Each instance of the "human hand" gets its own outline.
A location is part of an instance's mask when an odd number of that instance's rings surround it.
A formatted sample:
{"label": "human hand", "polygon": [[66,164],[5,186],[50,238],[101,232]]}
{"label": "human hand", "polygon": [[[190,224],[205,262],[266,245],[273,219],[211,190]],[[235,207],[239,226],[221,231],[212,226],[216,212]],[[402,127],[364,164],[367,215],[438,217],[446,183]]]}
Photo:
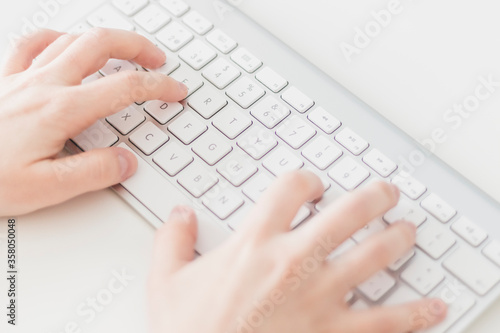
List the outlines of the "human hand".
{"label": "human hand", "polygon": [[[415,226],[409,223],[397,223],[370,238],[332,260],[324,260],[332,250],[373,219],[382,215],[397,204],[400,193],[395,186],[383,183],[376,183],[346,195],[298,229],[290,231],[290,222],[304,202],[320,197],[323,191],[320,179],[308,172],[289,173],[275,182],[262,197],[247,218],[244,228],[215,250],[194,260],[194,245],[197,233],[195,212],[186,207],[178,207],[171,213],[170,220],[157,231],[149,289],[150,310],[153,332],[196,333],[274,333],[278,332],[341,333],[367,332],[374,333],[402,333],[432,326],[444,318],[447,306],[440,300],[425,299],[410,304],[388,307],[378,307],[367,310],[351,310],[345,302],[346,293],[405,254],[415,242]],[[431,314],[423,320],[419,315],[424,308]]]}
{"label": "human hand", "polygon": [[[82,79],[98,71],[111,58],[131,60],[147,68],[157,68],[165,63],[165,54],[144,37],[135,33],[106,29],[93,29],[81,36],[71,35],[48,30],[42,30],[27,38],[22,39],[7,56],[0,70],[0,175],[0,216],[21,214],[59,203],[83,193],[104,188],[119,183],[132,175],[137,167],[137,161],[132,154],[121,148],[99,149],[79,154],[76,164],[73,157],[57,158],[67,140],[77,135],[99,119],[112,114],[141,99],[171,102],[183,99],[187,92],[184,86],[164,75],[152,72],[132,71],[119,73],[82,86]],[[59,166],[71,166],[61,174]],[[140,97],[134,92],[141,91]]]}

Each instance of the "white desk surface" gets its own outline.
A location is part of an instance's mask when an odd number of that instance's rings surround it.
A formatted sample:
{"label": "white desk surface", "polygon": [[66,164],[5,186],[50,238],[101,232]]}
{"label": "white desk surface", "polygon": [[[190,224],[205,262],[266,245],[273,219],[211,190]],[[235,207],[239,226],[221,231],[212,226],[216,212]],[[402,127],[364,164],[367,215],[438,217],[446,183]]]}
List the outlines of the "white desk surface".
{"label": "white desk surface", "polygon": [[[19,252],[19,298],[18,325],[15,329],[6,325],[3,311],[0,326],[0,332],[7,326],[7,332],[72,332],[66,328],[73,322],[84,332],[144,332],[147,324],[145,305],[145,285],[150,259],[154,230],[141,217],[110,190],[103,190],[79,197],[64,204],[18,218]],[[135,277],[122,292],[114,295],[112,301],[101,310],[92,320],[77,313],[78,308],[90,298],[103,294],[113,276],[113,272],[123,270]],[[5,37],[11,31],[18,32],[24,17],[28,17],[41,9],[36,0],[25,0],[9,3],[9,9],[0,12],[0,50],[4,50],[8,43]],[[101,0],[73,1],[61,6],[61,10],[50,22],[50,27],[66,27],[71,24],[65,19],[73,13],[82,13],[98,4]],[[470,328],[468,332],[492,332],[500,323],[500,300]],[[0,303],[5,305],[5,283],[2,277],[0,284]],[[1,257],[5,259],[5,251],[2,245]],[[0,229],[0,235],[5,233],[5,229]],[[0,265],[3,271],[4,259]]]}

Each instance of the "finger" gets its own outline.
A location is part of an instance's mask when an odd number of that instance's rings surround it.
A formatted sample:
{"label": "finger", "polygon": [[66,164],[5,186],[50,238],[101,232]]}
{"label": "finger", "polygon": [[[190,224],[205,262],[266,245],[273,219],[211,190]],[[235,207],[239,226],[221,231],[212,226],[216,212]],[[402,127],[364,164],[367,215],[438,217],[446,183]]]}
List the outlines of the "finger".
{"label": "finger", "polygon": [[[385,213],[390,209],[396,205],[399,199],[399,190],[396,186],[382,182],[376,182],[367,186],[343,196],[316,216],[308,223],[294,236],[296,240],[305,246],[305,250],[309,252],[314,251],[317,247],[319,241],[325,250],[332,250],[369,222]],[[304,243],[304,239],[310,240]]]}
{"label": "finger", "polygon": [[[246,220],[247,228],[253,231],[252,232],[265,237],[289,231],[291,222],[296,215],[299,209],[306,201],[315,199],[321,196],[324,190],[321,180],[311,172],[303,170],[288,173],[278,178],[265,192],[259,199]],[[243,233],[250,231],[246,230]]]}
{"label": "finger", "polygon": [[165,75],[153,72],[131,71],[126,71],[109,76],[88,84],[69,88],[73,91],[70,96],[77,96],[72,100],[79,104],[65,111],[63,116],[75,131],[71,134],[79,133],[97,120],[118,112],[135,102],[150,100],[161,100],[167,102],[175,102],[184,99],[187,94],[187,88],[184,84],[180,83]]}
{"label": "finger", "polygon": [[363,242],[330,262],[326,264],[327,274],[337,281],[345,283],[339,283],[335,288],[342,288],[347,292],[365,281],[376,273],[394,262],[410,250],[415,243],[416,232],[416,228],[413,223],[401,222],[392,225],[388,229],[373,235]]}
{"label": "finger", "polygon": [[197,236],[197,223],[195,214],[191,208],[184,206],[177,206],[172,211],[168,220],[164,224],[156,233],[153,254],[153,258],[151,275],[151,279],[160,283],[164,283],[166,278],[180,269],[195,258],[195,250],[194,248]]}
{"label": "finger", "polygon": [[358,311],[351,311],[345,319],[353,324],[351,332],[391,333],[399,333],[419,331],[424,330],[439,323],[446,317],[447,307],[445,303],[439,299],[424,299],[415,302],[388,307],[379,307],[368,310]]}
{"label": "finger", "polygon": [[22,72],[29,68],[33,62],[34,59],[45,49],[59,37],[63,34],[52,30],[43,29],[25,37],[25,36],[19,38],[7,53],[4,59],[1,71],[1,75],[6,76]]}
{"label": "finger", "polygon": [[94,28],[85,33],[67,48],[51,65],[59,73],[65,77],[68,82],[79,83],[84,78],[96,72],[103,67],[110,58],[129,60],[133,61],[147,68],[156,68],[164,64],[166,59],[165,54],[145,37],[133,32],[112,29]]}
{"label": "finger", "polygon": [[32,66],[34,69],[43,67],[51,62],[65,50],[66,50],[68,46],[72,44],[79,36],[75,35],[68,34],[64,34],[59,37],[44,50],[37,58],[36,62]]}

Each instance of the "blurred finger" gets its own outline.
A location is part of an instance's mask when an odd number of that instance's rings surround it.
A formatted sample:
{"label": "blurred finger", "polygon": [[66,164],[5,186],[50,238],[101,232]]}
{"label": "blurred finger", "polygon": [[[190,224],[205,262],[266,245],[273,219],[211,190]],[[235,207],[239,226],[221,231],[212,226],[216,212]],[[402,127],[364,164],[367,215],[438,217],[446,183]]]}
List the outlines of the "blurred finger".
{"label": "blurred finger", "polygon": [[65,50],[66,50],[68,46],[72,44],[79,36],[68,34],[64,34],[59,37],[44,50],[37,58],[36,62],[32,66],[34,69],[43,67],[51,62]]}

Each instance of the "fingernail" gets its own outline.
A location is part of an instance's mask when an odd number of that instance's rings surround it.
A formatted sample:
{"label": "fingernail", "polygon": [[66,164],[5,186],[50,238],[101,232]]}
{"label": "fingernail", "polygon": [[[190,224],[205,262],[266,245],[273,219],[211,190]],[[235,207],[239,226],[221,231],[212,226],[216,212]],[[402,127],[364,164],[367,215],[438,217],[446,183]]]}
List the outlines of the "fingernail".
{"label": "fingernail", "polygon": [[128,179],[133,173],[133,169],[127,157],[125,156],[126,152],[120,151],[118,154],[118,159],[121,172],[121,177],[122,181]]}
{"label": "fingernail", "polygon": [[437,317],[440,317],[444,315],[447,311],[447,305],[441,299],[437,298],[430,300],[429,306],[431,314]]}
{"label": "fingernail", "polygon": [[188,93],[188,88],[184,83],[180,82],[178,82],[179,89],[185,97]]}
{"label": "fingernail", "polygon": [[411,222],[406,221],[402,221],[404,222],[400,222],[404,225],[414,233],[416,233],[417,228],[415,224]]}
{"label": "fingernail", "polygon": [[191,217],[193,213],[192,209],[186,206],[175,206],[170,215],[170,220],[173,221],[185,223],[189,223],[191,221]]}

